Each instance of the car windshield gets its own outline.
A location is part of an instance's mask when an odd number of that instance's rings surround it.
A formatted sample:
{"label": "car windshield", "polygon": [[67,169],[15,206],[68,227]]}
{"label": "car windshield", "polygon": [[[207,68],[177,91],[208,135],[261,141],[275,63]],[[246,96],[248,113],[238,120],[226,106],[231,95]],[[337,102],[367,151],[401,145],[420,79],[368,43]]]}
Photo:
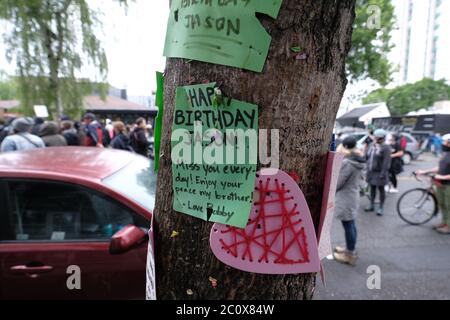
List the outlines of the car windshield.
{"label": "car windshield", "polygon": [[349,137],[353,137],[354,139],[358,141],[365,137],[366,137],[366,133],[364,132],[360,133],[353,133],[348,135]]}
{"label": "car windshield", "polygon": [[153,163],[143,157],[137,157],[135,160],[117,172],[103,180],[104,185],[105,184],[115,191],[124,195],[142,206],[152,212],[155,204],[156,184],[156,175],[153,169]]}
{"label": "car windshield", "polygon": [[367,135],[364,133],[357,133],[350,135],[357,140],[359,140],[365,137]]}

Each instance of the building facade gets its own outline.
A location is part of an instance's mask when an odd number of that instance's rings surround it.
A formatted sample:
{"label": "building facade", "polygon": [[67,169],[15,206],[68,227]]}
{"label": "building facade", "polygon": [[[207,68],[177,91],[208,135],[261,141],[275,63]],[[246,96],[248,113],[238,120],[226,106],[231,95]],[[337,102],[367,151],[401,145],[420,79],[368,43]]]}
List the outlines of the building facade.
{"label": "building facade", "polygon": [[390,117],[390,113],[385,103],[376,103],[374,104],[364,105],[358,108],[353,109],[340,117],[336,120],[336,124],[337,128],[350,128],[348,127],[365,129],[371,123],[374,118]]}
{"label": "building facade", "polygon": [[448,34],[450,31],[450,1],[436,0],[393,0],[396,9],[397,23],[397,27],[393,34],[393,40],[395,47],[391,55],[391,59],[394,64],[398,65],[398,71],[395,77],[395,85],[401,85],[418,81],[426,77],[438,80],[444,78],[450,80],[450,64],[446,61],[450,55],[450,38]]}

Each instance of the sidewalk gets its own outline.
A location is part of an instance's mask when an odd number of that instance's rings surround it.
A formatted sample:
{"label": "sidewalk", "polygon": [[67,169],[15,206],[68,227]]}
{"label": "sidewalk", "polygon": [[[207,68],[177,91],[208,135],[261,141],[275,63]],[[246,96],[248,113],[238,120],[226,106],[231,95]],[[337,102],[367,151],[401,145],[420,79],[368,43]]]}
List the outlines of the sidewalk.
{"label": "sidewalk", "polygon": [[[399,194],[389,194],[386,202],[385,217],[378,217],[373,213],[365,213],[362,209],[370,203],[367,198],[361,199],[360,213],[357,222],[359,234],[357,248],[360,257],[356,267],[344,265],[331,260],[323,260],[327,281],[327,288],[324,288],[318,277],[315,299],[390,299],[450,299],[450,236],[440,235],[431,229],[432,225],[438,222],[436,219],[424,226],[415,227],[406,224],[398,217],[396,209],[397,200],[405,190],[421,186],[414,178],[410,177],[411,172],[420,169],[436,166],[438,159],[427,154],[410,165],[405,167],[405,171],[400,178]],[[367,268],[373,265],[379,266],[381,270],[381,290],[368,290],[367,285],[367,279],[371,275],[367,273]],[[332,229],[332,238],[333,246],[345,244],[343,229],[339,221],[335,220]]]}

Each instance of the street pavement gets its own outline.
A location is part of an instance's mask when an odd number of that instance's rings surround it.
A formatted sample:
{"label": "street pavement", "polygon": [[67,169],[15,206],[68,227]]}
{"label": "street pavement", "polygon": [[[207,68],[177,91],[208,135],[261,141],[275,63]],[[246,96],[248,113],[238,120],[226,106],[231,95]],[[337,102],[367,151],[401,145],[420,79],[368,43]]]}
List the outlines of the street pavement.
{"label": "street pavement", "polygon": [[[359,254],[359,259],[355,267],[344,265],[332,260],[324,259],[323,264],[326,277],[326,287],[324,287],[318,276],[314,300],[344,299],[355,300],[365,299],[372,300],[376,299],[391,300],[414,299],[450,299],[450,235],[440,235],[432,230],[432,226],[441,220],[435,219],[423,226],[411,226],[402,221],[397,213],[396,207],[397,201],[402,193],[410,189],[427,185],[416,181],[411,175],[412,171],[437,166],[438,160],[430,154],[423,154],[420,159],[405,167],[405,171],[400,177],[399,186],[400,194],[388,194],[385,207],[385,216],[379,217],[372,213],[365,213],[364,209],[369,203],[368,198],[361,198],[359,214],[357,221],[358,235],[357,250]],[[368,273],[368,266],[379,266],[381,273],[381,288],[369,290],[367,280],[372,275]],[[332,242],[333,248],[337,245],[345,244],[344,232],[340,221],[335,220],[332,229]]]}

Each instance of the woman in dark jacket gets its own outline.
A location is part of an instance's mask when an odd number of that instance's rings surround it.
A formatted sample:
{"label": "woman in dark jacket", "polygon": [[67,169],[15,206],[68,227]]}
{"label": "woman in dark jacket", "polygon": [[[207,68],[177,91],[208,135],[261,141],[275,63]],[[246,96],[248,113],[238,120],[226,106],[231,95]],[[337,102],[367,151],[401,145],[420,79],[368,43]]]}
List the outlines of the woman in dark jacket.
{"label": "woman in dark jacket", "polygon": [[133,149],[130,145],[130,140],[127,134],[126,133],[126,128],[122,121],[121,123],[120,121],[118,122],[114,122],[113,124],[114,132],[115,136],[111,142],[110,146],[114,149],[121,150],[129,151],[133,151]]}
{"label": "woman in dark jacket", "polygon": [[147,138],[146,133],[146,120],[143,118],[139,118],[136,122],[136,127],[133,131],[130,136],[130,139],[131,145],[134,151],[138,154],[148,157],[149,153],[149,149],[150,143]]}
{"label": "woman in dark jacket", "polygon": [[382,216],[384,213],[385,191],[385,187],[389,182],[389,171],[391,164],[391,148],[385,143],[386,135],[387,135],[386,131],[382,129],[379,129],[374,132],[375,142],[370,147],[367,154],[367,182],[370,186],[371,194],[371,204],[364,210],[367,212],[375,211],[375,201],[378,188],[380,195],[380,205],[376,211],[378,216]]}
{"label": "woman in dark jacket", "polygon": [[67,142],[68,146],[79,146],[80,142],[79,137],[77,131],[74,127],[74,125],[72,121],[68,120],[65,120],[61,122],[61,134],[63,135]]}

